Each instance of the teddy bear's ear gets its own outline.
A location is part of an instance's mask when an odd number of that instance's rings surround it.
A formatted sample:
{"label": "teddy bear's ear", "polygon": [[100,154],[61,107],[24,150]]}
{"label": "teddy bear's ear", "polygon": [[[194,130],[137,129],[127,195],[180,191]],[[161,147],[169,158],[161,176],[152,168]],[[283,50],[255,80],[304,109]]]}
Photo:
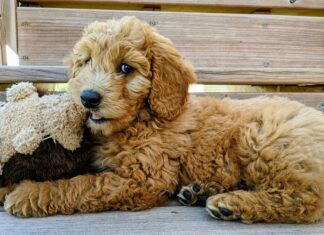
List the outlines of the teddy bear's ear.
{"label": "teddy bear's ear", "polygon": [[7,101],[10,102],[14,102],[20,100],[21,100],[32,95],[32,94],[36,94],[37,96],[37,91],[36,87],[33,86],[32,83],[27,82],[23,82],[14,85],[8,89],[7,90],[6,95],[7,93]]}

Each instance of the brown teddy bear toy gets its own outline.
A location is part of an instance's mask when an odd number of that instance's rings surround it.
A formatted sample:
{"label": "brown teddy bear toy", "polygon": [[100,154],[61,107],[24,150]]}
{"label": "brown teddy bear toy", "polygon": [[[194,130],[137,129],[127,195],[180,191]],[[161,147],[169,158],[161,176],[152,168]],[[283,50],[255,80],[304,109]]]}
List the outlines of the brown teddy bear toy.
{"label": "brown teddy bear toy", "polygon": [[91,173],[95,171],[92,165],[92,148],[94,144],[91,139],[90,133],[84,126],[87,116],[86,112],[79,106],[74,103],[68,93],[41,96],[40,98],[35,87],[30,83],[24,82],[13,86],[7,90],[7,103],[2,104],[0,108],[0,169],[1,187],[7,187],[26,179],[38,181],[53,180],[61,178],[68,178],[80,174]]}

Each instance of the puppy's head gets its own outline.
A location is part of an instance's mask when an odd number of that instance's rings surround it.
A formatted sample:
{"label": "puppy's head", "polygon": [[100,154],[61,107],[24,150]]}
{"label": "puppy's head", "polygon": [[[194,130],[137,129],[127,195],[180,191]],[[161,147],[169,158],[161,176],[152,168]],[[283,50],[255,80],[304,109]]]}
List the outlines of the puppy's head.
{"label": "puppy's head", "polygon": [[134,17],[125,17],[119,20],[110,20],[106,22],[95,22],[89,25],[84,31],[83,37],[76,44],[68,61],[70,69],[69,74],[69,89],[75,101],[86,108],[90,113],[88,124],[94,132],[102,132],[105,136],[118,131],[128,126],[136,117],[141,109],[147,105],[153,114],[162,119],[171,120],[180,114],[187,98],[189,84],[195,81],[195,74],[192,66],[185,62],[175,48],[172,42],[159,34],[147,24]]}

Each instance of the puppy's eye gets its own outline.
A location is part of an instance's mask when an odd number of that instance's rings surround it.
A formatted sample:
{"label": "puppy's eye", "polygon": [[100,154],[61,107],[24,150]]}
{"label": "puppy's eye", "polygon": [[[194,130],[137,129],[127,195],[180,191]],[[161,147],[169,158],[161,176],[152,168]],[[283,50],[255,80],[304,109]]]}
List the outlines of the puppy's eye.
{"label": "puppy's eye", "polygon": [[91,66],[92,64],[92,59],[90,58],[85,61],[86,64]]}
{"label": "puppy's eye", "polygon": [[119,69],[119,73],[126,74],[126,75],[131,73],[132,71],[133,73],[134,68],[129,65],[125,63],[124,63],[120,65]]}

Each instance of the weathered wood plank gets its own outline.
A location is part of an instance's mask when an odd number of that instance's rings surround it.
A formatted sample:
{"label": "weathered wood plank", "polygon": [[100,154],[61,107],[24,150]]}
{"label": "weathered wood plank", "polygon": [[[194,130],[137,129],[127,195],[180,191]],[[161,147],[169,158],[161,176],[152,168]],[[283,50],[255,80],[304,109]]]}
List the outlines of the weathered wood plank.
{"label": "weathered wood plank", "polygon": [[4,63],[5,57],[5,48],[6,34],[4,29],[6,24],[6,17],[4,15],[4,8],[5,8],[4,4],[4,0],[0,0],[0,64],[2,65]]}
{"label": "weathered wood plank", "polygon": [[41,218],[37,218],[23,219],[10,216],[3,212],[0,213],[0,220],[1,234],[65,234],[147,234],[202,234],[206,235],[211,234],[247,234],[251,235],[256,234],[292,234],[296,235],[313,234],[324,234],[324,222],[313,224],[264,224],[260,223],[251,225],[246,225],[239,222],[231,222],[219,221],[212,219],[202,207],[190,207],[178,206],[176,207],[161,207],[139,212],[110,212],[87,214],[78,214],[67,216],[56,216]]}
{"label": "weathered wood plank", "polygon": [[185,57],[193,62],[196,67],[221,68],[323,68],[324,60],[324,18],[316,17],[303,17],[262,15],[187,13],[129,11],[92,10],[76,9],[33,8],[19,7],[17,12],[18,22],[18,32],[20,63],[26,65],[61,65],[64,57],[68,55],[75,42],[80,38],[83,27],[95,20],[105,20],[126,15],[135,15],[151,24],[155,24],[157,29],[164,35],[172,39]]}
{"label": "weathered wood plank", "polygon": [[[200,92],[194,92],[196,93],[192,93],[192,94],[200,96],[211,96],[215,97],[220,98],[220,99],[229,97],[235,99],[247,99],[259,96],[275,96],[286,97],[292,100],[294,100],[302,103],[308,106],[312,107],[316,109],[324,112],[324,93],[316,92],[267,92],[261,93],[239,92],[204,92],[198,93]],[[0,92],[0,101],[5,101],[5,94],[4,92]]]}
{"label": "weathered wood plank", "polygon": [[324,69],[320,68],[253,68],[203,68],[197,67],[196,71],[198,78],[198,84],[221,84],[254,85],[305,85],[324,84]]}
{"label": "weathered wood plank", "polygon": [[67,72],[65,67],[61,66],[0,66],[0,83],[12,83],[24,81],[37,82],[51,83],[62,82],[62,83],[67,82]]}
{"label": "weathered wood plank", "polygon": [[4,53],[3,55],[2,43],[0,46],[0,65],[3,65],[3,59]]}
{"label": "weathered wood plank", "polygon": [[[202,68],[198,67],[196,70],[199,84],[229,84],[262,85],[324,85],[324,68],[310,68],[306,69],[300,68],[263,68],[259,69],[251,68]],[[54,83],[57,82],[67,82],[67,74],[66,67],[60,66],[0,66],[0,83],[9,83],[25,81]]]}
{"label": "weathered wood plank", "polygon": [[[128,0],[127,3],[130,4],[156,5],[200,5],[204,6],[237,7],[246,7],[269,8],[281,8],[316,9],[324,9],[324,2],[320,0],[301,0],[293,1],[287,0],[268,0],[264,1],[256,0],[203,0],[151,0],[153,1],[145,0]],[[60,2],[79,3],[110,3],[123,4],[126,2],[123,0],[93,0],[95,1],[87,0],[68,0],[70,1],[62,0],[23,0],[20,2],[39,3],[56,3]]]}
{"label": "weathered wood plank", "polygon": [[[16,21],[16,0],[0,0],[0,34],[1,56],[1,64],[6,64],[11,63],[10,58],[7,58],[8,53],[17,53],[17,42]],[[10,50],[9,52],[7,51]]]}

